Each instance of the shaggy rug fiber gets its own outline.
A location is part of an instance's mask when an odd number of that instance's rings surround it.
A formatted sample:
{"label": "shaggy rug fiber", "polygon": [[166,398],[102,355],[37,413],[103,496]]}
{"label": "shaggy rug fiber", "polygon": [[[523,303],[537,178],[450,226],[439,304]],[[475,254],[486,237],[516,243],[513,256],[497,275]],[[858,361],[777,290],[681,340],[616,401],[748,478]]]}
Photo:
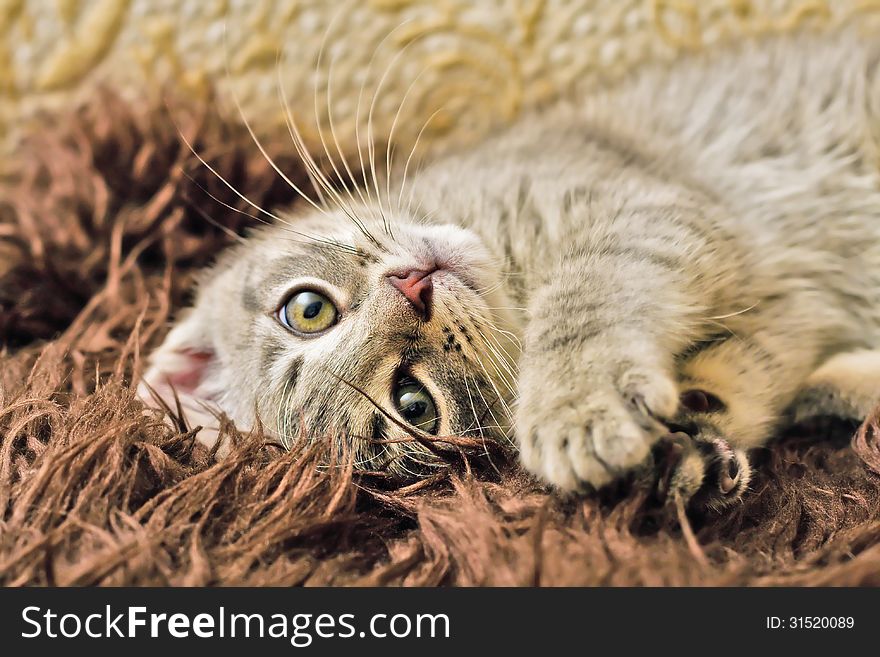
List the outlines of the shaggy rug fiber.
{"label": "shaggy rug fiber", "polygon": [[[209,109],[163,104],[133,107],[106,93],[81,110],[44,119],[3,168],[0,184],[0,521],[0,584],[13,585],[880,585],[880,417],[870,418],[849,441],[795,434],[752,456],[760,471],[745,502],[724,515],[696,517],[654,497],[650,477],[637,478],[601,495],[560,500],[516,468],[514,460],[500,451],[491,462],[462,455],[433,479],[401,486],[375,473],[356,472],[332,439],[285,454],[255,431],[245,436],[224,425],[234,444],[230,456],[220,461],[195,441],[192,428],[165,423],[162,412],[145,409],[133,392],[145,355],[164,335],[175,312],[185,304],[194,273],[253,221],[248,207],[193,157],[178,129],[202,156],[259,206],[293,202],[291,189],[273,172],[241,128],[218,120]],[[268,147],[291,177],[300,171],[291,146],[280,140]]]}

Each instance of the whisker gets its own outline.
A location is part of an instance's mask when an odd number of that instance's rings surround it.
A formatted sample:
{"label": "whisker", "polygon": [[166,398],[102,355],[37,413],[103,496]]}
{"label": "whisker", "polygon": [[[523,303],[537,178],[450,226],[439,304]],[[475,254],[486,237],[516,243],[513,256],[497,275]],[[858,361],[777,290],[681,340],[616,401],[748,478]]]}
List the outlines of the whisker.
{"label": "whisker", "polygon": [[292,395],[290,395],[290,389],[293,382],[288,378],[285,382],[280,398],[279,408],[281,409],[281,418],[283,418],[279,424],[284,430],[284,437],[288,442],[288,449],[293,443],[289,434],[290,412],[284,412],[292,406]]}
{"label": "whisker", "polygon": [[[221,224],[212,218],[208,213],[204,211],[198,203],[188,195],[184,195],[184,200],[189,201],[189,207],[193,208],[200,216],[203,220],[224,232],[228,236],[234,239],[240,243],[247,243],[246,239],[231,229]],[[185,177],[186,176],[204,192],[213,198],[214,197],[188,174],[184,173]],[[258,221],[259,219],[248,213],[242,213]]]}
{"label": "whisker", "polygon": [[285,124],[294,147],[303,164],[312,187],[322,205],[327,205],[323,187],[315,173],[318,167],[307,148],[305,142],[293,121],[289,103],[287,99],[281,75],[283,60],[283,52],[280,47],[276,52],[276,86],[279,100],[284,111]]}
{"label": "whisker", "polygon": [[[281,224],[289,226],[289,222],[277,215],[263,208],[249,199],[243,194],[203,158],[192,146],[184,135],[178,129],[178,134],[193,154],[199,161],[205,167],[239,198],[259,212],[273,219]],[[327,240],[311,236],[292,229],[287,229],[292,233],[300,235],[316,242],[332,243]],[[232,210],[239,211],[237,208],[225,203],[203,188],[202,189],[211,197]],[[242,212],[242,214],[253,217],[248,213]]]}
{"label": "whisker", "polygon": [[341,376],[333,372],[328,370],[329,374],[341,382],[350,387],[357,392],[368,401],[388,420],[418,442],[429,449],[430,451],[435,452],[434,448],[429,446],[429,442],[415,430],[402,421],[396,418],[377,402],[365,391],[360,387]]}
{"label": "whisker", "polygon": [[486,288],[481,288],[477,289],[477,294],[482,297],[488,296],[502,287],[506,282],[502,279],[493,285]]}
{"label": "whisker", "polygon": [[[402,199],[405,188],[409,170],[412,159],[417,151],[418,146],[424,132],[436,116],[445,108],[445,104],[432,113],[424,123],[419,131],[405,163],[400,186],[397,203],[398,210],[402,210]],[[412,201],[412,193],[408,202],[408,206]]]}
{"label": "whisker", "polygon": [[732,336],[737,339],[741,339],[739,335],[727,326],[721,322],[707,318],[702,321],[708,322],[706,323],[712,324],[721,328]]}
{"label": "whisker", "polygon": [[[397,62],[416,41],[416,38],[407,43],[396,52],[391,61],[386,68],[373,94],[368,114],[367,129],[368,151],[369,162],[374,186],[381,215],[387,224],[387,219],[381,197],[375,163],[375,145],[373,137],[373,117],[377,99],[390,73]],[[390,199],[388,199],[390,213]],[[390,231],[390,225],[386,228]]]}
{"label": "whisker", "polygon": [[[518,336],[512,332],[501,328],[488,318],[481,318],[480,321],[494,333],[498,333],[505,336],[509,340],[516,345],[517,349],[521,352],[523,348],[522,344]],[[513,360],[515,360],[508,353],[507,355]]]}
{"label": "whisker", "polygon": [[[500,401],[506,413],[510,416],[511,410],[506,400],[496,385],[493,377],[487,369],[481,358],[476,360],[485,375],[489,384]],[[493,368],[496,372],[496,376],[500,379],[513,395],[514,391],[490,355],[489,361]]]}
{"label": "whisker", "polygon": [[277,174],[302,198],[314,208],[323,214],[326,214],[325,210],[319,205],[285,174],[276,163],[272,157],[268,154],[263,145],[256,135],[242,108],[238,94],[235,90],[235,86],[231,82],[231,75],[228,54],[228,40],[226,28],[226,24],[224,21],[224,61],[227,80],[236,109],[250,136],[263,156]]}
{"label": "whisker", "polygon": [[[355,139],[358,152],[358,156],[364,187],[368,198],[372,199],[370,185],[367,180],[367,173],[368,169],[364,160],[363,151],[361,147],[360,127],[361,117],[361,109],[368,76],[372,70],[377,56],[381,49],[389,38],[413,20],[408,18],[388,32],[379,42],[373,50],[365,71],[365,75],[360,87],[356,108],[354,124],[355,128]],[[383,225],[388,229],[387,218],[382,214]],[[375,173],[373,170],[373,176],[375,180]],[[375,200],[378,204],[379,199]]]}
{"label": "whisker", "polygon": [[750,311],[757,307],[760,303],[760,300],[750,306],[742,310],[721,315],[710,317],[705,318],[711,320],[718,320],[725,319],[740,315]]}
{"label": "whisker", "polygon": [[[516,381],[516,376],[510,364],[491,343],[483,331],[478,326],[476,331],[489,352],[490,357],[489,360],[496,373],[502,382],[511,394],[515,395],[516,391],[511,381]],[[501,362],[500,368],[496,362],[496,358]],[[493,383],[487,370],[486,374],[490,379],[490,383]],[[505,407],[509,412],[509,408],[505,401]],[[507,379],[507,375],[511,376],[511,380]],[[483,362],[479,361],[482,367]],[[500,371],[503,367],[504,372]]]}
{"label": "whisker", "polygon": [[[278,224],[265,220],[258,215],[254,215],[237,208],[221,199],[209,191],[185,171],[184,175],[188,178],[208,196],[217,203],[232,211],[250,218],[265,225],[277,227],[280,231],[291,233],[306,238],[305,240],[291,240],[299,243],[308,244],[314,244],[331,248],[335,248],[346,253],[358,253],[355,247],[336,241],[325,238],[316,237],[290,228],[288,222],[283,221]],[[258,211],[267,212],[258,208]],[[275,217],[270,213],[266,213],[270,216]]]}
{"label": "whisker", "polygon": [[[332,16],[323,33],[317,54],[313,84],[313,109],[319,138],[333,170],[352,200],[354,200],[344,178],[336,166],[334,159],[331,155],[323,135],[323,128],[321,124],[318,102],[318,77],[323,59],[326,46],[334,25],[339,16],[350,7],[344,2]],[[333,65],[335,60],[331,58],[328,70],[326,106],[329,121],[337,152],[347,170],[347,163],[342,153],[340,144],[336,139],[336,134],[333,128],[333,114],[331,110],[332,80]]]}
{"label": "whisker", "polygon": [[488,338],[492,343],[491,347],[492,351],[499,359],[503,367],[512,380],[516,381],[517,376],[515,366],[515,360],[497,338],[492,333],[491,328],[488,335],[484,334],[484,338]]}
{"label": "whisker", "polygon": [[[352,221],[361,233],[377,247],[381,247],[381,245],[356,215],[352,203],[355,199],[333,157],[330,152],[323,130],[318,103],[317,73],[320,69],[326,45],[334,23],[345,7],[341,7],[333,16],[323,34],[316,61],[316,73],[313,84],[313,100],[315,121],[319,139],[325,154],[336,177],[342,185],[351,202],[344,204],[342,194],[334,188],[333,194],[339,207]],[[331,104],[333,59],[332,58],[328,72],[326,105],[333,138],[336,148],[346,170],[349,170],[333,127]]]}
{"label": "whisker", "polygon": [[[328,121],[331,133],[336,149],[353,189],[356,191],[362,204],[366,207],[370,205],[368,198],[364,193],[364,191],[358,183],[354,174],[347,160],[344,155],[337,137],[334,122],[332,108],[332,72],[335,59],[331,59],[328,71],[327,98],[327,109]],[[343,182],[347,192],[349,187]],[[353,197],[349,190],[349,195]]]}
{"label": "whisker", "polygon": [[[477,414],[468,382],[468,378],[472,378],[474,384],[478,391],[483,396],[475,379],[466,375],[463,379],[474,418],[474,422],[481,439],[483,446],[483,453],[489,463],[496,472],[500,474],[500,471],[492,459],[484,431],[484,427],[480,423],[480,419]],[[470,428],[466,431],[473,431],[473,428]],[[485,399],[482,400],[486,403]],[[495,419],[493,415],[493,420]]]}
{"label": "whisker", "polygon": [[[483,427],[479,425],[479,419],[468,382],[469,375],[466,374],[463,379],[465,386],[468,399],[474,419],[474,423],[465,429],[466,433],[474,430],[474,425],[476,425],[476,429],[479,433],[482,439],[485,440]],[[474,379],[474,383],[476,387],[476,382]]]}
{"label": "whisker", "polygon": [[[510,438],[508,434],[510,430],[510,421],[505,427],[500,423],[493,410],[494,404],[490,404],[486,399],[476,379],[472,377],[474,385],[495,425],[494,428],[500,430],[506,441],[510,442]],[[502,403],[505,407],[505,412],[508,416],[508,420],[510,420],[510,412],[504,403],[503,398],[498,396],[496,391],[496,400]],[[479,423],[482,419],[477,417],[474,410],[475,420]],[[486,454],[488,457],[488,448],[486,445]],[[464,378],[466,382],[467,377]],[[486,425],[490,427],[493,425]]]}
{"label": "whisker", "polygon": [[[409,84],[399,104],[390,128],[387,140],[386,149],[386,194],[390,209],[392,169],[392,145],[394,141],[394,134],[403,109],[408,99],[410,94],[418,82],[429,68],[427,66],[422,68]],[[401,209],[398,201],[398,211]],[[412,44],[411,40],[406,47]],[[410,162],[408,157],[407,162]]]}
{"label": "whisker", "polygon": [[338,194],[328,180],[310,152],[294,119],[284,85],[281,79],[281,65],[284,59],[284,53],[279,50],[279,63],[277,67],[278,78],[277,83],[280,101],[284,110],[285,120],[292,142],[304,164],[314,187],[319,192],[322,202],[326,204],[325,193],[332,197],[339,208],[343,209],[338,200]]}
{"label": "whisker", "polygon": [[[288,226],[285,231],[304,237],[314,243],[321,243],[340,248],[347,248],[356,253],[354,248],[337,242],[317,237],[289,228],[290,222],[282,217],[267,210],[254,202],[240,191],[213,167],[194,147],[190,141],[175,122],[175,129],[179,137],[196,159],[227,188],[240,199],[258,212],[269,217],[283,226]],[[184,174],[210,197],[225,207],[231,210],[266,224],[271,223],[241,210],[223,201],[206,189],[184,170]]]}

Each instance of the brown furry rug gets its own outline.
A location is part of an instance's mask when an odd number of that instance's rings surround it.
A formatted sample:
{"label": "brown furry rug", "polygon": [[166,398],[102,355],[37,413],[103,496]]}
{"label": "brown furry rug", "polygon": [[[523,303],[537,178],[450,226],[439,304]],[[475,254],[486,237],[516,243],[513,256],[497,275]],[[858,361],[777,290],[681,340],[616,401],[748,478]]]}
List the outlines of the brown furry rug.
{"label": "brown furry rug", "polygon": [[[255,435],[237,436],[231,456],[219,462],[196,444],[190,431],[170,429],[156,412],[145,411],[131,391],[144,355],[161,338],[173,313],[184,304],[193,273],[230,240],[225,230],[240,231],[254,222],[208,196],[243,210],[248,208],[192,157],[177,132],[177,126],[202,155],[256,203],[269,206],[293,200],[291,192],[263,160],[242,129],[220,122],[210,111],[162,105],[135,110],[108,93],[74,115],[45,117],[45,129],[28,137],[0,182],[0,501],[0,582],[6,585],[200,585],[389,584],[420,585],[599,585],[880,584],[880,427],[877,416],[860,429],[851,446],[795,436],[755,455],[762,471],[745,503],[724,516],[684,519],[672,507],[656,504],[642,481],[598,497],[559,501],[499,457],[492,468],[464,457],[444,475],[422,484],[397,487],[371,474],[354,472],[330,441],[308,450],[284,454]],[[280,141],[270,148],[288,172],[299,171],[292,147]]]}

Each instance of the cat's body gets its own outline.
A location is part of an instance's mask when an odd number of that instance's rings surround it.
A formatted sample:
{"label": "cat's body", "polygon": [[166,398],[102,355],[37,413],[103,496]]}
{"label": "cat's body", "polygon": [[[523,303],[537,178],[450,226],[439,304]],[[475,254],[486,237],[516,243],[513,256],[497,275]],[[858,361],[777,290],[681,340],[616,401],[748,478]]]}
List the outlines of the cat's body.
{"label": "cat's body", "polygon": [[[287,345],[264,320],[297,277],[320,278],[321,266],[271,274],[278,282],[275,292],[257,300],[252,289],[270,274],[259,267],[316,247],[285,243],[286,227],[271,228],[226,258],[204,284],[195,312],[180,324],[159,351],[147,380],[156,387],[194,369],[185,351],[206,353],[214,388],[201,387],[201,369],[189,391],[196,399],[209,399],[240,422],[253,422],[253,409],[273,429],[271,404],[284,406],[283,414],[300,413],[319,433],[334,429],[379,438],[393,432],[400,367],[433,395],[443,433],[504,434],[509,412],[525,466],[562,490],[607,483],[645,461],[653,444],[677,424],[690,438],[672,484],[688,497],[701,488],[709,505],[737,499],[749,481],[745,450],[765,443],[784,422],[831,414],[862,417],[880,393],[880,195],[880,40],[844,36],[775,38],[645,72],[625,84],[577,104],[528,117],[477,147],[432,163],[377,208],[374,202],[348,208],[377,240],[369,239],[344,218],[311,217],[291,223],[297,231],[336,235],[360,253],[346,257],[356,271],[329,283],[349,296],[339,300],[339,320],[325,333]],[[322,400],[322,413],[277,391],[297,361],[297,386],[304,387],[302,369],[312,364],[306,398]],[[221,296],[234,306],[232,327],[210,312]],[[387,448],[355,450],[373,464]],[[341,404],[365,405],[363,392],[373,399],[355,414],[339,411]],[[375,322],[350,318],[374,303]],[[353,330],[358,321],[361,349],[349,337],[327,335]],[[261,406],[255,393],[265,388],[273,402]],[[390,215],[390,234],[381,229],[380,214]],[[373,401],[386,408],[377,421]]]}

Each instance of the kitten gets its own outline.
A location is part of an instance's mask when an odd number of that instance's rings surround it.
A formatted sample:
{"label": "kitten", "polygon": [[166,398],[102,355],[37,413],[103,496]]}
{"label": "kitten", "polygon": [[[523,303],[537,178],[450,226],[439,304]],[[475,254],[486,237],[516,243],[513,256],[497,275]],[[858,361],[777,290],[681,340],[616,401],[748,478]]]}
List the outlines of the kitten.
{"label": "kitten", "polygon": [[174,388],[193,424],[217,425],[210,413],[221,411],[245,428],[258,419],[286,445],[305,427],[313,438],[343,434],[359,464],[403,476],[422,473],[442,462],[445,435],[516,441],[525,468],[564,492],[602,486],[649,461],[652,446],[672,432],[684,451],[670,482],[676,494],[717,509],[738,500],[747,488],[751,472],[746,451],[764,444],[785,425],[831,415],[861,420],[880,396],[880,40],[840,35],[773,37],[644,71],[623,84],[576,103],[527,117],[476,147],[439,158],[405,183],[332,196],[323,206],[294,211],[231,249],[202,278],[195,307],[180,319],[153,357],[141,393],[149,400],[154,392],[173,405]]}

